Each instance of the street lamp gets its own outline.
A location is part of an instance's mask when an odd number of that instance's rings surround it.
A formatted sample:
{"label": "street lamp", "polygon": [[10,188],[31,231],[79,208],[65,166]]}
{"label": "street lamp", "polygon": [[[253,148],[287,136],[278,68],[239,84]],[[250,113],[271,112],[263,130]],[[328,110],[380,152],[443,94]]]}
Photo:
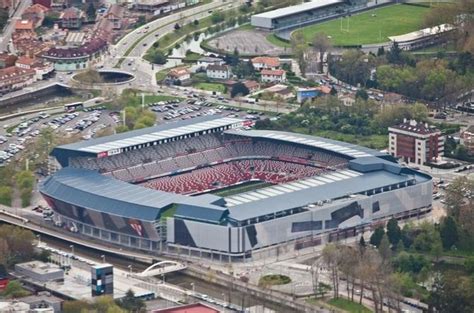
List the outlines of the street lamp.
{"label": "street lamp", "polygon": [[42,245],[41,244],[41,236],[39,233],[38,235],[36,235],[37,240],[38,238],[38,246]]}
{"label": "street lamp", "polygon": [[193,294],[195,293],[195,285],[192,281],[190,284],[191,285]]}
{"label": "street lamp", "polygon": [[223,298],[224,303],[228,302],[226,300],[226,298],[225,293],[221,293],[221,294]]}
{"label": "street lamp", "polygon": [[71,244],[69,247],[71,248],[71,254],[74,255],[74,245]]}
{"label": "street lamp", "polygon": [[102,261],[104,264],[105,262],[105,255],[101,255]]}
{"label": "street lamp", "polygon": [[133,267],[132,265],[128,265],[129,271],[129,275],[132,276],[133,270],[132,271]]}

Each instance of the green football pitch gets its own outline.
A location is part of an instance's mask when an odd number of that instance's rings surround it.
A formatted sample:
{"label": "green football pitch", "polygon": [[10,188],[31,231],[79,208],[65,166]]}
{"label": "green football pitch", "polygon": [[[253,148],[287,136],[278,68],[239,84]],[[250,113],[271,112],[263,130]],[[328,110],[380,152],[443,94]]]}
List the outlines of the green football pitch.
{"label": "green football pitch", "polygon": [[329,35],[334,46],[343,46],[380,43],[389,41],[388,37],[391,36],[405,34],[423,28],[423,22],[424,16],[430,8],[418,6],[399,4],[389,6],[375,9],[359,14],[344,18],[340,18],[319,24],[308,26],[297,31],[303,33],[304,37],[307,42],[311,42],[317,32],[323,32]]}

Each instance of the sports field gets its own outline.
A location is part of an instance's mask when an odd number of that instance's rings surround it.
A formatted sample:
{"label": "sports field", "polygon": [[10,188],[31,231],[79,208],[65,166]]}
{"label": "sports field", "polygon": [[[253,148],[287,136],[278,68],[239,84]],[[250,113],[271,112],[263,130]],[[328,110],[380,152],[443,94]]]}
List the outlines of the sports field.
{"label": "sports field", "polygon": [[344,18],[340,18],[323,23],[309,26],[303,28],[297,31],[302,32],[306,41],[311,42],[317,32],[324,32],[331,37],[333,45],[338,46],[368,44],[380,43],[389,41],[388,36],[400,35],[421,29],[423,26],[423,18],[430,8],[417,6],[400,4],[397,4],[372,10],[359,14]]}

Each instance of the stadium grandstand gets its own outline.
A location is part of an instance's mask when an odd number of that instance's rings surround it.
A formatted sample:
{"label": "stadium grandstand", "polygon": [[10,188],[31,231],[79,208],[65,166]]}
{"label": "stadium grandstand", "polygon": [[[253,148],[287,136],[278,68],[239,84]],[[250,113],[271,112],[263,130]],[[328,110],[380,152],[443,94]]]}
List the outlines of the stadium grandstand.
{"label": "stadium grandstand", "polygon": [[280,30],[297,27],[310,24],[333,17],[363,9],[367,7],[368,0],[312,0],[314,1],[306,2],[301,4],[253,15],[251,18],[251,25],[260,28],[271,30]]}
{"label": "stadium grandstand", "polygon": [[455,27],[449,24],[441,24],[436,26],[419,30],[405,34],[396,36],[390,36],[389,38],[392,43],[398,42],[397,43],[401,49],[406,50],[413,50],[425,48],[431,46],[437,45],[447,41],[449,37],[456,29]]}
{"label": "stadium grandstand", "polygon": [[256,256],[262,248],[283,246],[287,249],[300,249],[302,239],[305,246],[316,245],[317,241],[305,241],[322,233],[357,228],[391,216],[404,217],[420,211],[429,211],[431,207],[432,183],[428,175],[400,166],[390,155],[355,145],[307,135],[267,130],[242,130],[247,121],[226,117],[207,116],[56,147],[52,153],[62,168],[41,183],[40,191],[55,213],[53,220],[56,225],[109,243],[156,253],[177,251],[198,257],[218,257],[232,262]]}

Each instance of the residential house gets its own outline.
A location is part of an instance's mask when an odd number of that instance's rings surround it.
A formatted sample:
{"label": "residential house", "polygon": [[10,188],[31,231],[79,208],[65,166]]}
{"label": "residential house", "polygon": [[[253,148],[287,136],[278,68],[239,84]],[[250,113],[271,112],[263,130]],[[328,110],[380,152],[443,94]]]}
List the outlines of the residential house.
{"label": "residential house", "polygon": [[22,19],[24,20],[28,20],[33,22],[33,28],[37,28],[41,26],[45,17],[45,15],[49,10],[48,8],[40,4],[34,4],[26,9],[22,15]]}
{"label": "residential house", "polygon": [[3,69],[0,69],[0,93],[5,93],[24,88],[25,87],[31,84],[35,81],[35,71],[31,69],[25,69],[14,66]]}
{"label": "residential house", "polygon": [[185,82],[189,81],[191,77],[190,71],[188,68],[184,67],[176,67],[178,68],[171,69],[168,73],[166,79],[169,83],[174,84],[182,84]]}
{"label": "residential house", "polygon": [[208,66],[207,67],[206,73],[208,78],[215,79],[226,80],[230,78],[231,76],[231,70],[229,66],[227,65],[212,64]]}
{"label": "residential house", "polygon": [[26,33],[30,33],[34,32],[34,24],[32,20],[25,20],[21,19],[23,20],[17,20],[15,24],[15,32],[19,34]]}
{"label": "residential house", "polygon": [[17,58],[15,55],[6,53],[7,52],[3,52],[1,53],[0,54],[0,69],[6,68],[12,66],[14,66],[17,59]]}
{"label": "residential house", "polygon": [[311,100],[315,98],[320,95],[320,91],[316,88],[297,88],[296,90],[297,102],[301,104],[307,100]]}
{"label": "residential house", "polygon": [[81,28],[84,18],[85,15],[83,11],[74,7],[70,7],[63,11],[60,15],[60,19],[61,27],[69,29],[77,29]]}
{"label": "residential house", "polygon": [[248,89],[250,93],[252,93],[260,89],[260,84],[256,81],[251,80],[247,80],[243,82],[244,84]]}
{"label": "residential house", "polygon": [[354,105],[356,100],[354,95],[350,94],[344,94],[339,96],[338,95],[338,99],[342,102],[344,106],[348,106],[349,107]]}
{"label": "residential house", "polygon": [[116,4],[112,4],[104,17],[106,19],[112,24],[113,29],[118,30],[122,29],[122,22],[124,18],[124,14],[125,10],[122,6]]}
{"label": "residential house", "polygon": [[286,85],[281,84],[277,84],[263,90],[263,92],[273,94],[279,96],[279,98],[286,99],[292,98],[295,96],[294,95],[291,89]]}
{"label": "residential house", "polygon": [[52,63],[48,62],[41,61],[40,59],[36,58],[31,58],[27,56],[20,56],[16,62],[15,65],[19,68],[26,69],[30,69],[34,70],[36,74],[35,76],[35,80],[42,80],[44,79],[50,74],[54,71],[54,67]]}
{"label": "residential house", "polygon": [[264,69],[271,70],[275,70],[279,68],[280,66],[280,62],[279,58],[275,57],[256,57],[250,60],[253,66],[256,71],[260,71]]}
{"label": "residential house", "polygon": [[438,157],[444,154],[444,137],[440,130],[430,125],[412,120],[408,121],[405,119],[403,123],[390,127],[389,128],[389,152],[392,156],[402,158],[405,162],[420,165],[437,161]]}
{"label": "residential house", "polygon": [[276,70],[263,69],[261,72],[261,81],[264,83],[281,83],[286,81],[286,72],[283,70],[278,69]]}
{"label": "residential house", "polygon": [[197,64],[197,69],[200,70],[206,70],[209,65],[217,64],[219,65],[223,65],[226,63],[222,59],[214,57],[209,57],[205,56],[198,59]]}
{"label": "residential house", "polygon": [[474,125],[471,125],[463,129],[461,129],[460,142],[461,144],[465,146],[469,155],[474,155]]}

